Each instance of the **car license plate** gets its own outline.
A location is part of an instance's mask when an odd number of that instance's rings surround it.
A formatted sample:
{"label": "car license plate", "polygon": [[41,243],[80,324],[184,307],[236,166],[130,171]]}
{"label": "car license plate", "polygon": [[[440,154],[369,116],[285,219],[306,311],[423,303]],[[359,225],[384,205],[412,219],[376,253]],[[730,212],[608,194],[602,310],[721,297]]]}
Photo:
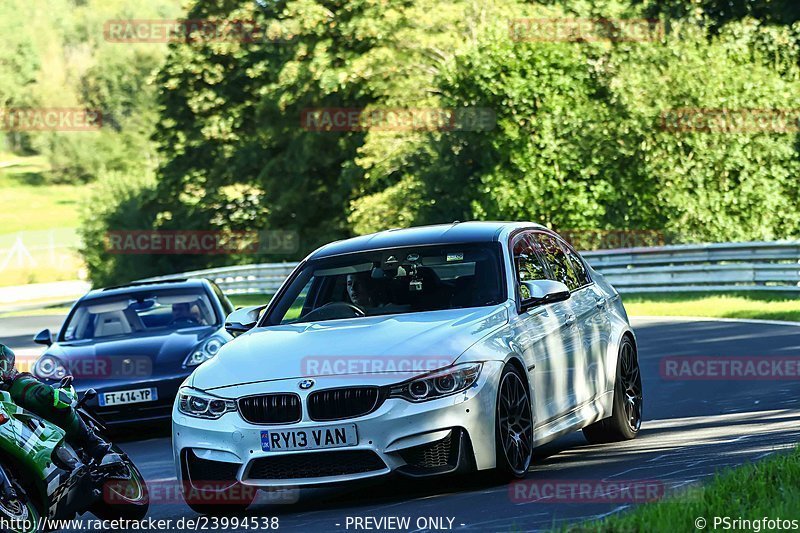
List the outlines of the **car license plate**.
{"label": "car license plate", "polygon": [[308,450],[354,446],[358,444],[358,439],[355,423],[349,425],[307,428],[301,429],[281,429],[261,431],[261,443],[263,451],[277,451]]}
{"label": "car license plate", "polygon": [[144,389],[130,390],[104,393],[100,395],[99,400],[100,406],[107,406],[148,402],[157,400],[157,388],[148,388]]}

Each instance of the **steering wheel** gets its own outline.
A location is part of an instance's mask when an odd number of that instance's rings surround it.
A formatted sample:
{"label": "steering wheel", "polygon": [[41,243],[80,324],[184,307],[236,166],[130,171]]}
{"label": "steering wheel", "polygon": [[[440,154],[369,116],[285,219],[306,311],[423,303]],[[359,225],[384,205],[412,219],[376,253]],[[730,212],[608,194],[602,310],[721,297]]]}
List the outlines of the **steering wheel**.
{"label": "steering wheel", "polygon": [[184,316],[174,319],[170,322],[170,326],[187,327],[195,326],[200,325],[200,322],[193,317]]}
{"label": "steering wheel", "polygon": [[330,302],[319,307],[309,312],[302,317],[303,321],[323,320],[327,320],[339,318],[349,318],[362,317],[366,315],[365,311],[357,305],[345,302]]}

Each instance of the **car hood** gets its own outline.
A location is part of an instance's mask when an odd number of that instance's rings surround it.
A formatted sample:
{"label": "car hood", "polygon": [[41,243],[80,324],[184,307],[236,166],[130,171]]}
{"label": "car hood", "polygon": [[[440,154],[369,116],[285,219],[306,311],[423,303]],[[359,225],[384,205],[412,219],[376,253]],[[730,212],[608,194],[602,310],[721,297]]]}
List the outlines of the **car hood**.
{"label": "car hood", "polygon": [[224,346],[218,356],[200,366],[192,376],[192,387],[209,390],[242,384],[303,377],[316,377],[329,375],[407,373],[413,375],[450,365],[466,350],[509,319],[504,306],[437,311],[266,327],[253,330]]}
{"label": "car hood", "polygon": [[[124,377],[123,367],[134,373],[130,378],[144,378],[164,372],[173,372],[180,368],[192,350],[204,340],[219,330],[215,327],[196,327],[177,330],[166,334],[152,335],[130,335],[118,338],[60,342],[50,347],[44,354],[54,356],[69,365],[78,386],[81,379],[114,379]],[[121,361],[127,360],[126,367]],[[101,363],[92,365],[92,361]]]}

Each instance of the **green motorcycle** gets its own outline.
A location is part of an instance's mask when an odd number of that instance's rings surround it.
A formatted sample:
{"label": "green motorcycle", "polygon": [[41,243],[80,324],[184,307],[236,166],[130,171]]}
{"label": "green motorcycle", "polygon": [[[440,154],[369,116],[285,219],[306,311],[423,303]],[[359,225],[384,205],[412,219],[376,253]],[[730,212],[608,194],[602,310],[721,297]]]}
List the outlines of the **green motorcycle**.
{"label": "green motorcycle", "polygon": [[[99,518],[139,520],[145,518],[149,505],[149,496],[144,478],[130,459],[116,446],[111,447],[117,460],[97,465],[83,450],[74,448],[64,441],[64,430],[14,404],[8,392],[0,391],[0,529],[16,533],[30,533],[48,530],[48,524],[53,520],[68,520],[89,511]],[[97,434],[105,434],[105,428],[86,408],[86,402],[97,395],[90,388],[76,404],[76,411]],[[63,389],[71,388],[71,378],[65,378],[60,385]]]}

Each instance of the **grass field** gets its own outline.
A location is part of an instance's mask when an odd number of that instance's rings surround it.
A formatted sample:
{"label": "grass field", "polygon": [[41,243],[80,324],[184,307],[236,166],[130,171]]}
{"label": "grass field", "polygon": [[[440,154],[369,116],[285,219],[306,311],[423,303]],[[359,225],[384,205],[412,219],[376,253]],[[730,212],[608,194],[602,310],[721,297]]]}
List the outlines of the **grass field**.
{"label": "grass field", "polygon": [[41,156],[23,157],[0,153],[0,194],[3,200],[3,208],[0,212],[0,286],[78,279],[79,272],[83,266],[82,260],[75,250],[78,241],[76,232],[79,222],[79,205],[91,190],[85,185],[50,184],[43,177],[49,168],[47,162]]}
{"label": "grass field", "polygon": [[763,319],[774,320],[800,321],[800,293],[792,294],[751,291],[737,293],[718,294],[702,293],[688,293],[623,295],[624,304],[630,316],[693,316],[723,318]]}
{"label": "grass field", "polygon": [[[753,291],[727,294],[689,293],[631,295],[623,295],[623,301],[630,316],[694,316],[720,318],[734,318],[800,321],[800,294],[792,295]],[[229,297],[236,307],[259,305],[268,302],[272,295],[233,295]]]}
{"label": "grass field", "polygon": [[[784,295],[766,292],[749,292],[734,294],[701,294],[693,293],[658,295],[654,294],[642,295],[627,295],[622,298],[630,316],[693,316],[719,318],[734,318],[800,321],[800,295],[796,296]],[[267,304],[273,295],[247,294],[245,295],[230,295],[229,297],[235,308]],[[51,314],[49,309],[26,311],[17,314]]]}
{"label": "grass field", "polygon": [[[623,301],[630,316],[693,316],[717,318],[731,318],[800,321],[800,294],[795,295],[767,292],[749,291],[738,293],[721,294],[703,293],[687,293],[628,295],[623,295]],[[259,305],[268,302],[272,295],[233,295],[229,297],[236,307]]]}
{"label": "grass field", "polygon": [[255,306],[268,303],[272,297],[272,295],[264,295],[248,294],[246,295],[229,295],[229,299],[236,308],[242,307]]}
{"label": "grass field", "polygon": [[[760,521],[765,517],[776,519],[800,521],[800,447],[789,453],[780,453],[758,462],[746,464],[738,468],[722,471],[707,485],[682,497],[668,498],[658,502],[643,505],[627,513],[612,516],[604,520],[568,527],[563,531],[578,532],[629,532],[646,531],[650,532],[695,531],[697,522],[700,530],[759,531],[782,530],[788,527],[767,527],[763,524],[732,523],[737,518]],[[714,523],[715,518],[730,517],[731,521],[727,528],[723,522]]]}
{"label": "grass field", "polygon": [[0,213],[0,233],[4,234],[25,231],[47,230],[57,228],[76,228],[78,224],[78,207],[80,200],[87,195],[87,187],[83,185],[47,184],[43,182],[42,173],[47,169],[47,165],[41,157],[30,157],[24,158],[0,155],[0,188],[2,192],[4,208]]}

